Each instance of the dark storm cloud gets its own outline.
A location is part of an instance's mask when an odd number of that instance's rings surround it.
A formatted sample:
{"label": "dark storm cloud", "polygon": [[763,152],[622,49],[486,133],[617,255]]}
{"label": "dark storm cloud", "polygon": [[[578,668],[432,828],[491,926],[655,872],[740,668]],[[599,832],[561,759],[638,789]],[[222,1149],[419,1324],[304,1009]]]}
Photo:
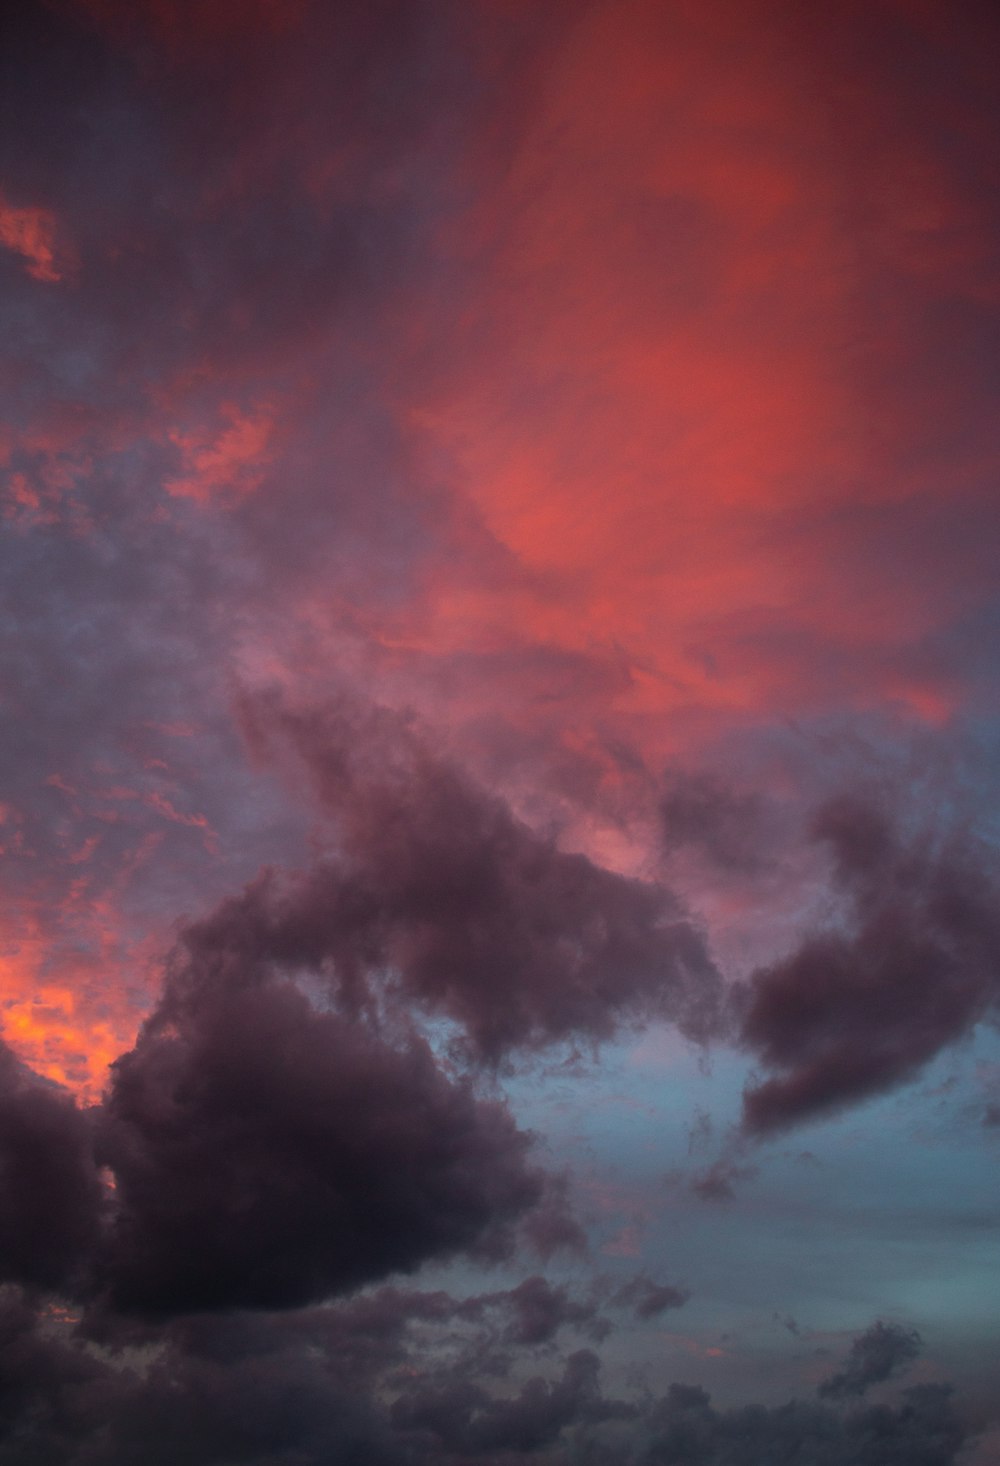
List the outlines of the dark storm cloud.
{"label": "dark storm cloud", "polygon": [[333,822],[343,859],[323,865],[285,888],[265,883],[245,893],[243,924],[270,960],[331,965],[345,991],[364,986],[367,971],[387,963],[403,997],[458,1023],[481,1058],[493,1062],[515,1047],[533,1048],[574,1036],[608,1039],[623,1022],[668,1018],[690,1037],[704,1041],[720,1024],[720,981],[701,934],[669,891],[599,867],[582,855],[565,853],[515,819],[502,800],[477,787],[451,763],[432,754],[423,739],[399,715],[345,701],[325,713],[287,711],[259,699],[246,705],[246,723],[253,744],[272,758],[286,739],[297,753]]}
{"label": "dark storm cloud", "polygon": [[820,1397],[838,1400],[861,1396],[872,1386],[888,1379],[919,1356],[922,1348],[921,1336],[914,1330],[879,1320],[853,1341],[843,1368],[822,1383],[819,1388]]}
{"label": "dark storm cloud", "polygon": [[33,1074],[0,1040],[0,1279],[40,1288],[73,1288],[78,1281],[81,1267],[96,1241],[101,1211],[101,1189],[94,1161],[91,1123],[64,1091]]}
{"label": "dark storm cloud", "polygon": [[303,1304],[464,1249],[500,1256],[510,1247],[509,1227],[540,1196],[541,1180],[526,1164],[527,1141],[503,1106],[477,1100],[467,1085],[446,1079],[424,1041],[411,1034],[392,1043],[373,1028],[318,1009],[292,984],[263,979],[222,944],[217,926],[209,948],[202,933],[199,973],[175,978],[132,1052],[116,1063],[102,1118],[101,1158],[114,1170],[116,1214],[102,1269],[116,1306],[156,1315],[237,1306],[286,1307]]}
{"label": "dark storm cloud", "polygon": [[849,906],[843,924],[809,936],[790,957],[756,973],[748,984],[742,1027],[743,1042],[779,1075],[754,1084],[744,1096],[746,1129],[762,1134],[884,1091],[914,1075],[933,1055],[968,1031],[995,1006],[1000,989],[997,953],[1000,939],[995,858],[969,838],[907,834],[901,820],[894,820],[884,801],[845,797],[827,804],[816,820],[814,834],[832,853],[834,882]]}

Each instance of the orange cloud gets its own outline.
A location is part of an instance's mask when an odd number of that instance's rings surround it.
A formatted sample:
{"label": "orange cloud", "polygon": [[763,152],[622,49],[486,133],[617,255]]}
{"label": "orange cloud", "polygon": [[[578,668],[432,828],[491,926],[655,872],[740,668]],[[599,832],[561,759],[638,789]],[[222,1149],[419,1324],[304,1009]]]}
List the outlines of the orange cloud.
{"label": "orange cloud", "polygon": [[104,1086],[109,1066],[133,1041],[142,1014],[125,999],[130,971],[105,935],[101,956],[82,949],[75,952],[53,942],[53,932],[29,921],[5,932],[0,950],[0,1032],[5,1041],[38,1073],[77,1092],[85,1101],[97,1100]]}

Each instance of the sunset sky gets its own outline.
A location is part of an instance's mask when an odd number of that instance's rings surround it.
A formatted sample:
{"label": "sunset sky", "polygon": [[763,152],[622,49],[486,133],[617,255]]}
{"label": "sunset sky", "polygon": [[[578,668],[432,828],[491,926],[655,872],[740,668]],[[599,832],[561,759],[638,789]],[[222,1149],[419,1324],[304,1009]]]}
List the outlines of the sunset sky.
{"label": "sunset sky", "polygon": [[1000,1460],[1000,1186],[1000,105],[1000,12],[976,0],[25,0],[0,22],[0,772],[0,1466],[995,1466]]}

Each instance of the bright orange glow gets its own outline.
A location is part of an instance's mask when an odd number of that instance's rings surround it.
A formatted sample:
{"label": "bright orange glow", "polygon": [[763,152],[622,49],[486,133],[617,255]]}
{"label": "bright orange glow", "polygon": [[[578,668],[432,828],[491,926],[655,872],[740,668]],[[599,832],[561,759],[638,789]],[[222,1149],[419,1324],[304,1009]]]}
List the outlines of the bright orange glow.
{"label": "bright orange glow", "polygon": [[114,973],[95,963],[68,964],[57,976],[48,977],[46,944],[38,936],[10,944],[0,958],[0,1033],[20,1057],[38,1073],[75,1091],[86,1102],[96,1102],[105,1084],[109,1065],[133,1042],[140,1016],[133,1008],[116,1011]]}
{"label": "bright orange glow", "polygon": [[[86,1104],[98,1100],[106,1082],[109,1065],[131,1046],[153,991],[158,986],[166,933],[154,925],[140,935],[133,934],[123,910],[123,896],[134,874],[159,846],[157,834],[145,835],[110,877],[96,868],[103,836],[97,833],[68,844],[63,872],[53,871],[50,888],[43,883],[23,900],[17,916],[10,915],[0,933],[0,1036],[36,1072],[73,1090]],[[15,813],[7,811],[4,854],[16,859],[25,854]],[[73,798],[74,792],[55,776],[52,785]]]}
{"label": "bright orange glow", "polygon": [[4,998],[1,1004],[5,1039],[21,1058],[39,1073],[78,1092],[84,1099],[97,1100],[106,1080],[108,1068],[134,1035],[123,1035],[117,1027],[81,1013],[79,994],[72,988],[40,984],[25,998]]}

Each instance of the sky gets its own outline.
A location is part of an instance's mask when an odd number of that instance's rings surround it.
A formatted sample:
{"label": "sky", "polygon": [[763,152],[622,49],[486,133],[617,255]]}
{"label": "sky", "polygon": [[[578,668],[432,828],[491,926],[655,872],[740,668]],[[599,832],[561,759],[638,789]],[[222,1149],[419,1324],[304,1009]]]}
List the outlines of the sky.
{"label": "sky", "polygon": [[995,75],[1000,16],[976,0],[24,0],[0,22],[0,858],[0,1466],[995,1466],[1000,1124],[1000,576],[1000,158]]}

